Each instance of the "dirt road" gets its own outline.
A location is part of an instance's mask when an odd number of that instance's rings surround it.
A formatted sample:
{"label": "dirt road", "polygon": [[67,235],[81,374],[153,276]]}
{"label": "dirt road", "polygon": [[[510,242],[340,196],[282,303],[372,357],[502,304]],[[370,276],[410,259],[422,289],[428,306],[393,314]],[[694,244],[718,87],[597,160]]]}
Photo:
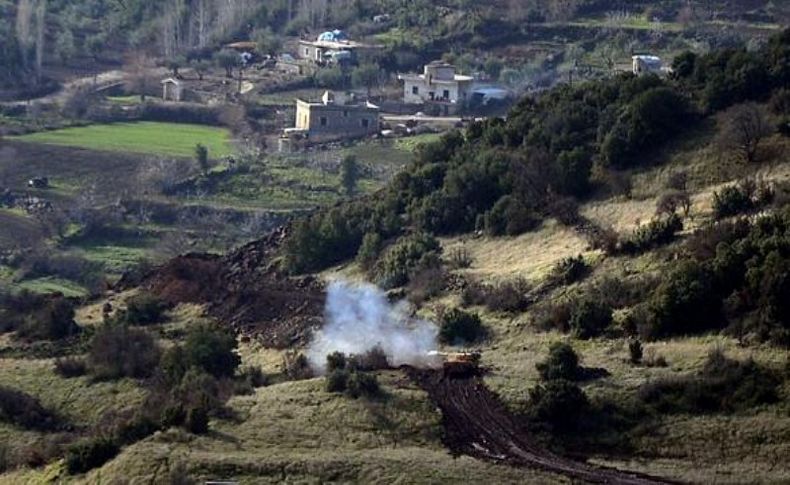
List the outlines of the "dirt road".
{"label": "dirt road", "polygon": [[564,475],[572,479],[592,483],[605,483],[629,485],[641,485],[669,483],[660,479],[630,472],[598,467],[559,456],[540,446],[488,388],[479,377],[455,378],[445,377],[441,371],[409,369],[409,376],[427,391],[430,397],[442,411],[446,445],[455,453],[521,466],[540,469]]}

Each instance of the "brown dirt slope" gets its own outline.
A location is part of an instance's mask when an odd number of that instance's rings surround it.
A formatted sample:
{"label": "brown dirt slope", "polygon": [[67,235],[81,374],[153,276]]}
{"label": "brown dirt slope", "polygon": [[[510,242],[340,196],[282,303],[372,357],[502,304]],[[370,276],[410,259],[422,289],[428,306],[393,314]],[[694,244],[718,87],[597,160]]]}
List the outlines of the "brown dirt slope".
{"label": "brown dirt slope", "polygon": [[452,378],[439,371],[410,369],[409,373],[412,379],[426,391],[442,412],[445,435],[444,442],[454,453],[463,454],[483,459],[559,473],[575,480],[591,483],[605,483],[629,485],[642,485],[668,483],[663,480],[636,473],[594,466],[559,456],[543,448],[505,408],[494,393],[490,391],[479,377]]}
{"label": "brown dirt slope", "polygon": [[287,228],[283,227],[276,230],[265,237],[235,250],[222,257],[203,254],[190,254],[176,258],[144,277],[141,287],[159,296],[172,304],[185,303],[207,304],[208,313],[244,336],[255,338],[265,346],[277,348],[286,348],[306,341],[312,329],[321,324],[324,304],[324,289],[321,283],[310,277],[295,279],[280,273],[271,265],[272,257],[285,236]]}

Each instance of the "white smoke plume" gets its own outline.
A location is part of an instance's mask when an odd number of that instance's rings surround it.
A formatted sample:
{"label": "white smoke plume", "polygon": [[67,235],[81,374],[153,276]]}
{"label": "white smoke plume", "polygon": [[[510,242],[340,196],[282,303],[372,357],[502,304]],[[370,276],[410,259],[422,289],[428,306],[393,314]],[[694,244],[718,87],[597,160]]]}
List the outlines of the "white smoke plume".
{"label": "white smoke plume", "polygon": [[361,355],[379,346],[385,354],[391,366],[410,365],[417,367],[433,367],[437,356],[428,354],[438,348],[437,339],[438,328],[433,323],[412,317],[405,302],[390,304],[384,292],[375,286],[367,284],[355,284],[337,280],[329,284],[325,312],[326,322],[322,329],[316,332],[307,352],[307,356],[312,366],[319,371],[325,370],[326,356],[336,351],[351,355]]}

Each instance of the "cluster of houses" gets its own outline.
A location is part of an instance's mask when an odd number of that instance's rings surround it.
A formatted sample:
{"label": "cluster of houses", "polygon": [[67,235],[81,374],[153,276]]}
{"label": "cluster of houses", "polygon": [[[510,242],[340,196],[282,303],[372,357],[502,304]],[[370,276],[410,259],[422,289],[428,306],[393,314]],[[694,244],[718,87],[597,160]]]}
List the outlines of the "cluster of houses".
{"label": "cluster of houses", "polygon": [[[500,86],[487,84],[474,76],[459,73],[454,65],[441,61],[433,61],[423,67],[423,73],[408,73],[397,76],[403,88],[400,106],[405,106],[409,112],[421,111],[440,117],[455,116],[467,109],[509,99],[512,95],[509,90]],[[283,131],[280,143],[281,147],[366,137],[380,132],[380,107],[352,94],[327,91],[320,100],[309,100],[297,99],[294,126]],[[353,40],[341,29],[323,32],[314,40],[299,40],[296,57],[285,54],[276,61],[278,69],[285,72],[303,74],[308,69],[319,69],[325,66],[355,64],[365,54],[383,47]],[[661,58],[649,55],[634,55],[632,59],[632,69],[635,74],[662,73],[664,68]],[[162,80],[163,98],[167,101],[181,101],[187,98],[182,81],[174,78]],[[241,56],[249,53],[242,49]]]}

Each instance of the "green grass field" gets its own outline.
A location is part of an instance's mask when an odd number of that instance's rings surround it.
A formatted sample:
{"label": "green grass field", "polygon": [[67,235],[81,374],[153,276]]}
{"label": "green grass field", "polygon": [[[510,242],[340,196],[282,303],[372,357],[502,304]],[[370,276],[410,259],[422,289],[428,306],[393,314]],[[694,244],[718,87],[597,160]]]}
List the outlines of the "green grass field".
{"label": "green grass field", "polygon": [[193,157],[196,144],[201,143],[209,149],[209,157],[216,159],[231,154],[230,133],[225,129],[199,125],[152,122],[135,122],[131,123],[118,123],[69,128],[33,133],[15,138],[22,141],[84,148],[89,149],[181,157]]}

